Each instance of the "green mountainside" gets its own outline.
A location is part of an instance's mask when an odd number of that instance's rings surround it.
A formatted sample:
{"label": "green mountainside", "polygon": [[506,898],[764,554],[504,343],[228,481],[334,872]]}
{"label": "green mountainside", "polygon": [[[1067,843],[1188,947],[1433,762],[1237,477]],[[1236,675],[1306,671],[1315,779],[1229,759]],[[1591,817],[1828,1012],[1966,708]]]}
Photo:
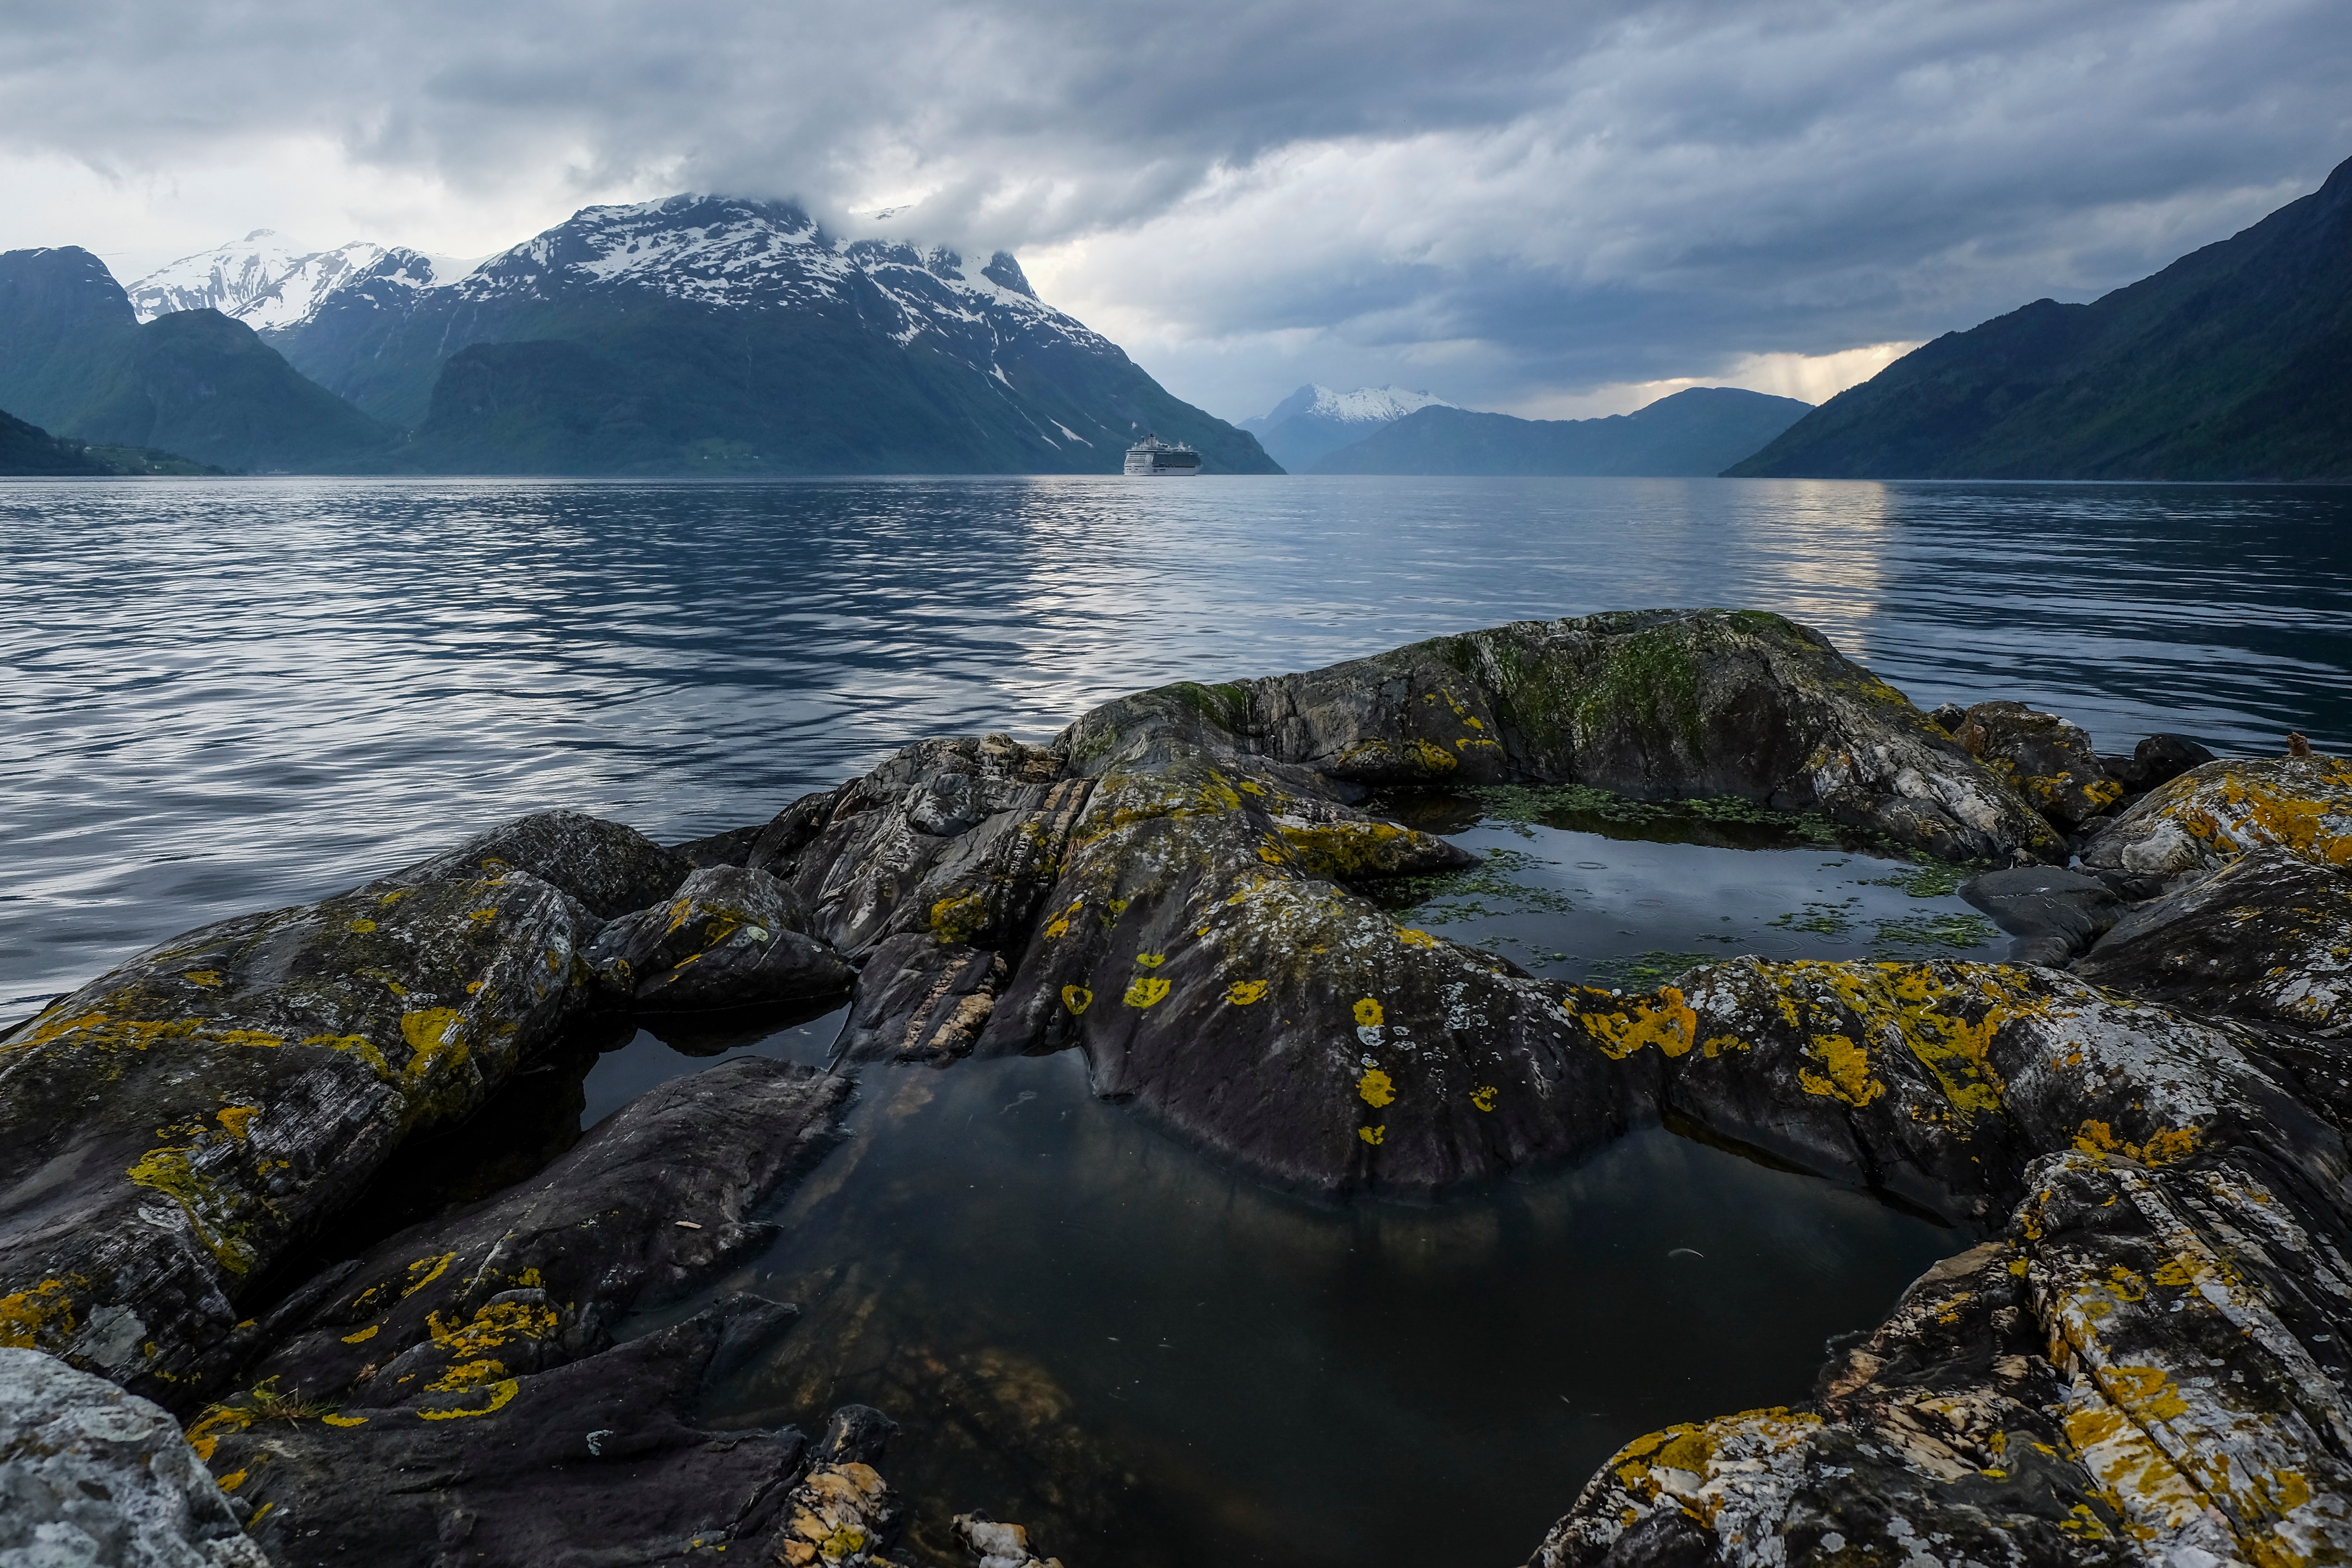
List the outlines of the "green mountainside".
{"label": "green mountainside", "polygon": [[225,470],[157,449],[115,445],[95,445],[51,436],[47,431],[0,411],[0,477],[220,476]]}
{"label": "green mountainside", "polygon": [[244,324],[209,310],[175,313],[140,324],[126,295],[95,256],[75,247],[0,253],[0,404],[47,430],[98,447],[159,450],[150,458],[120,458],[141,466],[110,471],[163,472],[177,462],[252,471],[330,471],[383,466],[400,435],[308,380]]}
{"label": "green mountainside", "polygon": [[2352,160],[2321,187],[2231,238],[2198,250],[2149,278],[2081,306],[2043,300],[1967,331],[1940,337],[1828,402],[1728,473],[1740,477],[2054,479],[2058,479],[2289,480],[2352,478]]}
{"label": "green mountainside", "polygon": [[1322,458],[1312,470],[1318,474],[1457,475],[1550,475],[1674,477],[1712,476],[1765,444],[1812,410],[1801,401],[1735,388],[1689,388],[1628,415],[1583,420],[1542,421],[1438,405],[1423,407]]}

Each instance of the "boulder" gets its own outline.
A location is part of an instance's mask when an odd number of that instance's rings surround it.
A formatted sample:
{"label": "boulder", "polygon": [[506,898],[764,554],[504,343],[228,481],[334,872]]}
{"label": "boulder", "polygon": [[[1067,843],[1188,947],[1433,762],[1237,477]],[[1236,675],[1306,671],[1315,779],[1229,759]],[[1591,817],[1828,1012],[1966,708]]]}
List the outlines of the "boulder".
{"label": "boulder", "polygon": [[2074,966],[2076,973],[2096,984],[2200,1013],[2271,1020],[2328,1037],[2352,1033],[2352,873],[2315,864],[2287,848],[2251,849],[2206,880],[2130,910]]}
{"label": "boulder", "polygon": [[2214,752],[2188,737],[2168,732],[2147,736],[2137,742],[2130,759],[2105,758],[2108,775],[2122,784],[2127,794],[2137,795],[2159,786],[2187,772],[2217,760]]}
{"label": "boulder", "polygon": [[774,1229],[746,1218],[757,1201],[830,1148],[851,1080],[762,1058],[740,1058],[656,1086],[604,1121],[537,1176],[487,1199],[398,1233],[294,1296],[261,1327],[272,1347],[248,1374],[291,1395],[361,1407],[470,1398],[470,1391],[602,1351],[628,1310],[674,1294],[768,1242]]}
{"label": "boulder", "polygon": [[745,866],[768,824],[761,823],[725,831],[670,847],[668,852],[696,869],[717,866]]}
{"label": "boulder", "polygon": [[2083,849],[2083,863],[2095,872],[2157,884],[2210,874],[2247,851],[2267,847],[2283,848],[2315,865],[2352,868],[2352,761],[2315,753],[2301,757],[2221,760],[2199,766],[2150,792]]}
{"label": "boulder", "polygon": [[1960,898],[1988,914],[1998,927],[2015,939],[2009,956],[2011,963],[2063,965],[2116,923],[2123,905],[2112,889],[2096,878],[2055,867],[2033,866],[1995,870],[1969,879],[1958,889]]}
{"label": "boulder", "polygon": [[862,1568],[865,1564],[888,1563],[882,1552],[900,1523],[898,1502],[874,1467],[898,1426],[868,1406],[848,1405],[835,1411],[781,1511],[783,1520],[768,1543],[767,1560],[794,1568]]}
{"label": "boulder", "polygon": [[407,1135],[462,1121],[525,1058],[551,1041],[584,994],[577,949],[597,922],[577,900],[530,872],[474,867],[438,880],[420,878],[220,923],[166,942],[48,1007],[0,1040],[0,1343],[46,1349],[184,1412],[251,1349],[237,1303],[286,1250],[342,1208]]}
{"label": "boulder", "polygon": [[362,892],[378,892],[440,881],[496,877],[510,869],[526,872],[579,900],[598,920],[609,920],[665,900],[692,868],[688,861],[633,829],[573,810],[552,810],[529,815],[474,837],[457,847],[368,885]]}
{"label": "boulder", "polygon": [[455,1563],[668,1565],[734,1547],[751,1558],[774,1531],[800,1473],[804,1442],[797,1430],[727,1432],[701,1428],[692,1415],[706,1383],[774,1331],[773,1305],[742,1298],[589,1358],[470,1389],[419,1393],[405,1403],[355,1408],[251,1395],[215,1409],[191,1431],[224,1486],[252,1509],[250,1529],[279,1568],[359,1563],[376,1568],[446,1568]]}
{"label": "boulder", "polygon": [[2106,764],[2093,752],[2087,733],[2061,717],[2011,701],[1990,701],[1970,706],[1953,737],[2062,832],[2072,833],[2115,805],[2126,792],[2125,784],[2109,776]]}
{"label": "boulder", "polygon": [[1950,859],[2055,858],[2063,847],[2044,819],[1893,689],[1838,653],[1820,634],[1777,616],[1758,612],[1656,610],[1511,625],[1422,643],[1308,673],[1211,687],[1186,682],[1121,699],[1082,717],[1055,742],[1076,773],[1090,777],[1192,759],[1256,758],[1303,769],[1339,785],[1378,786],[1525,783],[1583,784],[1640,797],[1735,796],[1790,811],[1817,811]]}
{"label": "boulder", "polygon": [[603,988],[641,1008],[709,1009],[790,1001],[847,992],[856,973],[828,945],[805,933],[811,916],[789,889],[768,871],[722,865],[694,870],[665,902],[619,917],[604,927],[584,958]]}
{"label": "boulder", "polygon": [[268,1568],[270,1560],[246,1534],[235,1511],[167,1412],[105,1380],[36,1351],[0,1348],[0,1563],[41,1568]]}
{"label": "boulder", "polygon": [[927,932],[904,932],[887,937],[868,954],[841,1053],[843,1060],[862,1062],[881,1059],[942,1066],[971,1053],[1008,979],[1009,970],[1001,953],[944,942]]}

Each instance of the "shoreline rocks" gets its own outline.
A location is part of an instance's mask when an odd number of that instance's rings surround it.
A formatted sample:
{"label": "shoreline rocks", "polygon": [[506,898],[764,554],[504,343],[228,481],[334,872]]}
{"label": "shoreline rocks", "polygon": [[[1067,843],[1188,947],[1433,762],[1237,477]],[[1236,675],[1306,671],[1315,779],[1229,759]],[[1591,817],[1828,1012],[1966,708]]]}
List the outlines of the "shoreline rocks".
{"label": "shoreline rocks", "polygon": [[[1266,1181],[1318,1192],[1433,1194],[1576,1153],[1661,1119],[1958,1214],[2001,1236],[1932,1271],[1801,1405],[1730,1415],[1635,1439],[1596,1478],[1541,1547],[1538,1563],[1937,1560],[2294,1564],[2352,1557],[2352,1366],[2339,1348],[2352,1321],[2352,1096],[2336,1055],[2352,967],[2352,764],[2314,754],[2166,770],[2193,752],[2158,736],[2112,765],[2064,721],[2009,702],[1927,716],[1809,630],[1771,615],[1706,609],[1519,623],[1263,681],[1165,687],[1103,705],[1041,748],[998,736],[921,742],[772,819],[673,850],[572,812],[528,816],[360,890],[174,938],[0,1037],[0,1343],[52,1351],[188,1413],[238,1379],[191,1433],[282,1561],[558,1561],[592,1540],[616,1563],[757,1541],[786,1561],[875,1562],[898,1511],[849,1419],[813,1450],[793,1430],[709,1433],[689,1414],[705,1378],[783,1328],[792,1309],[746,1295],[618,1346],[613,1322],[762,1239],[746,1206],[822,1150],[846,1080],[746,1058],[652,1091],[531,1176],[369,1247],[266,1305],[254,1281],[320,1237],[406,1138],[457,1124],[592,1008],[740,1008],[856,986],[839,1056],[944,1068],[970,1056],[1084,1049],[1092,1084]],[[1573,784],[1651,799],[1733,796],[1993,868],[1969,886],[2024,944],[2010,964],[1723,962],[1641,995],[1562,984],[1405,923],[1367,895],[1380,879],[1461,865],[1456,846],[1362,809],[1375,788]],[[1019,1562],[1018,1534],[971,1514],[966,1546]]]}

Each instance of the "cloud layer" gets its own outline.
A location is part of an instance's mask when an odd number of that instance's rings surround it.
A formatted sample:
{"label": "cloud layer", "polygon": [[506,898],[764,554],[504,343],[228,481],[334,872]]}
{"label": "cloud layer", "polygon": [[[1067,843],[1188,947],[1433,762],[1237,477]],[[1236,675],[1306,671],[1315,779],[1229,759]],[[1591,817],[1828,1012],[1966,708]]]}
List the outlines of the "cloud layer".
{"label": "cloud layer", "polygon": [[1915,0],[1543,4],[1215,0],[1181,7],[1109,7],[1071,0],[872,0],[855,7],[720,0],[593,4],[193,0],[171,8],[124,0],[23,0],[0,10],[0,166],[16,192],[0,245],[86,243],[127,274],[263,225],[326,243],[361,236],[463,254],[510,244],[583,205],[698,189],[800,197],[840,227],[885,229],[1021,252],[1045,295],[1112,335],[1175,390],[1230,417],[1261,411],[1298,382],[1406,382],[1475,405],[1555,413],[1625,402],[1642,385],[1716,379],[1815,392],[1883,344],[1911,342],[2042,296],[2088,298],[2232,231],[2312,186],[2352,148],[2352,32],[2336,0]]}

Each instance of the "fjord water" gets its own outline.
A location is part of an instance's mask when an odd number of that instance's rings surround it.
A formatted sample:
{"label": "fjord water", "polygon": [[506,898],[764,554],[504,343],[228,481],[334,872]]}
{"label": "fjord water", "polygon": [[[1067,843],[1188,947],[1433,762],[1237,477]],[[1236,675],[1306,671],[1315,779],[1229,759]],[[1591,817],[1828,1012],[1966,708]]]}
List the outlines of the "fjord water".
{"label": "fjord water", "polygon": [[[1652,605],[1748,605],[1806,620],[1923,703],[2011,696],[2065,711],[2110,748],[2168,729],[2227,751],[2274,752],[2290,728],[2335,751],[2352,738],[2352,495],[2328,489],[1686,481],[1213,479],[734,485],[282,481],[20,484],[0,489],[0,1021],[157,939],[216,917],[332,892],[528,808],[577,805],[675,840],[756,820],[919,736],[1001,729],[1041,740],[1095,700],[1163,680],[1271,674],[1503,619]],[[1907,1279],[1969,1237],[1857,1192],[1654,1131],[1580,1163],[1433,1205],[1310,1206],[1224,1171],[1122,1108],[1093,1100],[1074,1056],[866,1071],[846,1145],[772,1208],[776,1244],[719,1286],[803,1301],[807,1317],[715,1395],[711,1419],[809,1421],[843,1398],[877,1403],[907,1425],[885,1469],[914,1499],[1031,1519],[1070,1563],[1517,1563],[1616,1444],[1663,1423],[1804,1397],[1826,1337],[1874,1323]],[[1630,983],[1698,952],[1833,957],[1974,952],[1984,934],[1942,887],[1830,844],[1737,848],[1549,819],[1453,825],[1486,879],[1437,889],[1414,917],[1551,975]],[[600,1059],[584,1086],[591,1122],[652,1082],[708,1064],[644,1034]],[[817,1020],[740,1047],[822,1063],[838,1020]]]}

